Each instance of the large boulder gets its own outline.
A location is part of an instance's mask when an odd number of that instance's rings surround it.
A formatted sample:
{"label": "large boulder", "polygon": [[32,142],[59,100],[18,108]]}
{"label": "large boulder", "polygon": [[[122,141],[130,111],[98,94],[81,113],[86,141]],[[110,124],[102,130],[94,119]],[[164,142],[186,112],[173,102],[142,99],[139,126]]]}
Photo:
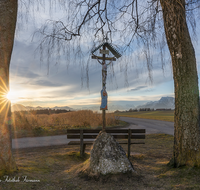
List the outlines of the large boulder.
{"label": "large boulder", "polygon": [[88,164],[88,168],[86,169],[90,174],[94,175],[98,175],[103,174],[101,175],[112,174],[127,173],[135,171],[134,170],[132,164],[126,156],[126,154],[122,147],[119,144],[111,135],[105,132],[100,132],[95,141],[92,148],[90,155],[90,159]]}

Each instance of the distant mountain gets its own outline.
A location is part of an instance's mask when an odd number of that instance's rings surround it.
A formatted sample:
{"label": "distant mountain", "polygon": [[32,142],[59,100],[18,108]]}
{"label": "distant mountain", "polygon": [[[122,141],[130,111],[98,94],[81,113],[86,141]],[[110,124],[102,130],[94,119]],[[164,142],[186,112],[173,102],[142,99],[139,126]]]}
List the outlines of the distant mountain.
{"label": "distant mountain", "polygon": [[11,110],[12,112],[17,111],[21,111],[36,110],[51,109],[55,109],[55,110],[59,109],[64,110],[74,110],[74,109],[67,106],[62,106],[60,107],[56,106],[51,108],[47,107],[43,107],[39,106],[35,107],[29,106],[25,106],[21,104],[15,104],[11,106]]}
{"label": "distant mountain", "polygon": [[[108,102],[108,111],[112,112],[113,111],[119,110],[122,111],[126,109],[126,107],[121,105],[116,104],[118,105],[109,104]],[[87,106],[81,107],[81,110],[89,110],[96,111],[100,111],[100,105],[95,105],[91,106]]]}
{"label": "distant mountain", "polygon": [[[163,97],[158,101],[150,101],[145,103],[141,105],[138,105],[138,103],[142,103],[145,101],[136,102],[138,101],[129,101],[127,105],[126,101],[122,102],[116,102],[118,101],[113,102],[109,102],[108,105],[108,111],[115,111],[117,110],[122,111],[132,109],[148,108],[153,109],[174,109],[175,107],[175,99],[172,97]],[[87,109],[95,111],[100,111],[100,105],[96,105],[92,106],[85,106],[81,108],[82,110]],[[134,104],[136,105],[138,106],[134,106]]]}
{"label": "distant mountain", "polygon": [[158,101],[151,101],[139,106],[137,106],[137,109],[143,108],[160,109],[174,109],[175,107],[175,98],[171,97],[163,97]]}
{"label": "distant mountain", "polygon": [[24,106],[29,110],[34,109],[34,107],[30,106]]}
{"label": "distant mountain", "polygon": [[[113,111],[120,110],[121,111],[126,110],[126,105],[123,106],[123,105],[116,104],[116,105],[111,104],[110,106],[108,103],[108,109],[109,111]],[[134,107],[132,104],[131,107]],[[130,106],[129,105],[129,107],[130,107]]]}
{"label": "distant mountain", "polygon": [[[143,101],[121,101],[109,102],[108,105],[108,111],[113,111],[120,110],[120,111],[132,109],[148,108],[153,109],[174,109],[175,107],[175,99],[172,97],[163,97],[158,101],[151,101],[141,105],[139,105],[145,102]],[[82,107],[75,107],[75,109],[67,106],[57,106],[49,108],[50,107],[43,107],[39,106],[35,107],[29,106],[24,106],[21,104],[16,104],[11,107],[12,112],[13,111],[28,110],[35,110],[48,109],[52,109],[59,110],[57,109],[66,110],[74,110],[72,111],[83,109],[81,110],[87,109],[95,111],[100,111],[100,105],[85,105]]]}
{"label": "distant mountain", "polygon": [[20,104],[15,104],[11,106],[11,110],[12,112],[17,111],[24,111],[28,110],[26,107]]}
{"label": "distant mountain", "polygon": [[44,109],[40,106],[37,106],[36,109]]}
{"label": "distant mountain", "polygon": [[56,106],[51,108],[52,109],[60,109],[65,110],[63,109],[68,110],[72,110],[74,109],[67,106],[62,106],[60,107]]}
{"label": "distant mountain", "polygon": [[126,104],[125,107],[134,109],[136,107],[132,104]]}

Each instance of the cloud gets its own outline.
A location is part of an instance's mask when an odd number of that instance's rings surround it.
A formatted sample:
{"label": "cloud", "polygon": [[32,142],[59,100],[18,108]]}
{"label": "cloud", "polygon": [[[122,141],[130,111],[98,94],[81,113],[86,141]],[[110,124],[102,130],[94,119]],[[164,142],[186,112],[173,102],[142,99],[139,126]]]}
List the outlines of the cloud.
{"label": "cloud", "polygon": [[34,78],[40,77],[40,75],[32,71],[31,71],[26,67],[20,67],[12,66],[11,73],[15,75],[13,76],[18,76],[20,77],[33,79]]}
{"label": "cloud", "polygon": [[34,98],[22,97],[18,97],[18,99],[23,100],[32,99]]}
{"label": "cloud", "polygon": [[58,98],[59,97],[53,96],[42,96],[39,98],[50,99]]}
{"label": "cloud", "polygon": [[139,86],[133,89],[127,91],[129,92],[130,91],[136,91],[149,87],[147,86]]}
{"label": "cloud", "polygon": [[[30,21],[30,25],[28,31],[19,31],[20,37],[15,41],[15,45],[13,50],[11,66],[11,86],[15,92],[17,92],[19,99],[27,104],[50,105],[54,106],[59,105],[88,105],[99,104],[100,100],[100,91],[102,88],[102,66],[95,60],[89,60],[89,66],[83,64],[84,60],[86,64],[89,57],[91,40],[89,35],[85,43],[80,44],[84,50],[84,54],[87,50],[86,56],[81,59],[75,54],[70,55],[66,53],[65,56],[61,55],[59,64],[56,64],[57,52],[56,50],[53,54],[49,66],[45,63],[41,63],[40,60],[39,54],[35,56],[35,50],[39,43],[38,38],[35,38],[35,43],[31,42],[31,35],[37,27],[34,30],[34,25]],[[156,99],[153,94],[159,94],[160,99],[160,92],[154,91],[159,85],[163,84],[167,81],[171,81],[172,77],[168,75],[168,65],[166,68],[166,77],[163,77],[160,61],[153,62],[154,67],[152,70],[152,74],[154,79],[152,87],[149,83],[148,72],[146,68],[146,63],[144,57],[137,48],[133,48],[133,52],[126,53],[119,59],[113,63],[113,68],[109,66],[107,78],[107,89],[109,100],[110,102],[114,101],[118,102],[122,101],[143,101]],[[47,18],[46,13],[40,12],[34,20],[40,23]],[[85,71],[89,68],[88,77],[89,75],[89,88],[87,88],[87,72]],[[127,70],[128,88],[126,85],[126,72]],[[114,67],[115,76],[112,78],[112,73]],[[37,18],[41,17],[42,14],[42,20],[38,20]],[[69,66],[68,59],[72,61]],[[58,12],[58,17],[60,12]]]}
{"label": "cloud", "polygon": [[52,81],[42,80],[38,80],[31,83],[33,84],[30,85],[35,85],[49,87],[57,87],[62,86],[62,84],[56,83],[50,82]]}

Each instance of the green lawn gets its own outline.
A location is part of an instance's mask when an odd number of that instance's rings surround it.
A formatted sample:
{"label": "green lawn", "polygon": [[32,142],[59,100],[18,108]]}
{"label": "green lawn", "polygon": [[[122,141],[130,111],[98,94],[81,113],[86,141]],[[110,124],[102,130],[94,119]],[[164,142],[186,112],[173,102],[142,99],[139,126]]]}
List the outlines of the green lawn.
{"label": "green lawn", "polygon": [[148,111],[132,112],[122,112],[116,113],[117,116],[126,117],[133,117],[137,118],[152,119],[157,120],[168,121],[173,122],[174,120],[174,110],[170,110],[172,111]]}

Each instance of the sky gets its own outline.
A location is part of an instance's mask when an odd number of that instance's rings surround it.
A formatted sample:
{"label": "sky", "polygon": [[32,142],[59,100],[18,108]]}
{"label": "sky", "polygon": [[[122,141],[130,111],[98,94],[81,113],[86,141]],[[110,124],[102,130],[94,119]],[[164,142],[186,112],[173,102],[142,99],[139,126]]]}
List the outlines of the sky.
{"label": "sky", "polygon": [[[10,94],[9,94],[12,104],[21,104],[25,106],[40,106],[45,107],[64,106],[68,106],[75,109],[88,109],[93,108],[99,110],[101,98],[100,93],[102,86],[101,66],[97,60],[91,60],[90,48],[92,51],[92,47],[88,41],[87,50],[84,59],[89,61],[89,88],[87,85],[84,71],[81,71],[82,66],[79,60],[68,62],[65,57],[61,57],[60,62],[56,62],[55,59],[50,60],[49,68],[46,62],[42,63],[40,61],[40,55],[35,51],[39,44],[39,38],[32,39],[34,32],[39,29],[46,19],[52,19],[48,11],[41,10],[43,11],[38,11],[27,21],[29,22],[22,21],[18,18],[16,34],[10,68]],[[131,55],[131,59],[125,61],[128,55],[123,55],[113,63],[116,76],[112,77],[112,68],[108,68],[107,86],[108,100],[108,110],[121,110],[130,109],[149,101],[156,101],[163,97],[174,97],[174,88],[171,64],[168,50],[166,49],[166,63],[163,71],[161,61],[155,57],[157,57],[158,52],[154,52],[153,61],[153,67],[151,72],[153,81],[151,81],[148,76],[148,72],[143,54],[139,53],[139,47],[135,46]],[[198,74],[199,76],[200,53],[200,46],[195,39],[193,43],[195,50],[198,69]],[[61,12],[55,11],[54,18],[63,17]],[[124,72],[124,71],[128,62],[127,81]],[[199,29],[197,25],[197,37],[199,37]],[[53,57],[56,58],[56,51]],[[22,11],[21,15],[26,14]]]}

